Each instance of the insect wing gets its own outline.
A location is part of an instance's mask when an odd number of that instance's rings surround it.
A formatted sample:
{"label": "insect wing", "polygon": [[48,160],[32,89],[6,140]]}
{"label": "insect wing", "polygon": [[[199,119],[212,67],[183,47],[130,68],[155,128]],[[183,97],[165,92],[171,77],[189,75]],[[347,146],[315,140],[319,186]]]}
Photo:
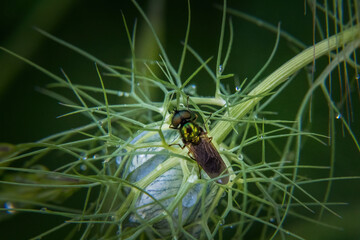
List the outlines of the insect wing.
{"label": "insect wing", "polygon": [[220,155],[213,144],[211,143],[211,139],[205,135],[201,135],[201,141],[197,144],[187,144],[189,150],[195,159],[198,163],[209,176],[211,178],[217,177],[221,174],[227,175],[218,180],[218,183],[223,184],[228,184],[229,178],[227,168]]}

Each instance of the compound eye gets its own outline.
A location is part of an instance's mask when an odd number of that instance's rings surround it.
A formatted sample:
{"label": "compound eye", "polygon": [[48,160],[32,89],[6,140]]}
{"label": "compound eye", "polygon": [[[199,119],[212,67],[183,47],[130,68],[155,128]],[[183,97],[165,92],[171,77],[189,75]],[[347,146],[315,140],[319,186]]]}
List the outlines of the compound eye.
{"label": "compound eye", "polygon": [[182,118],[181,117],[179,114],[180,113],[175,113],[172,119],[172,122],[171,122],[174,127],[177,128],[178,128],[178,127],[181,123]]}
{"label": "compound eye", "polygon": [[182,120],[188,120],[192,119],[192,114],[187,110],[182,110],[180,113]]}
{"label": "compound eye", "polygon": [[186,110],[182,110],[180,111],[175,111],[175,112],[172,119],[172,124],[174,128],[178,128],[178,126],[185,123],[193,120],[196,119],[196,115],[192,114],[190,111]]}

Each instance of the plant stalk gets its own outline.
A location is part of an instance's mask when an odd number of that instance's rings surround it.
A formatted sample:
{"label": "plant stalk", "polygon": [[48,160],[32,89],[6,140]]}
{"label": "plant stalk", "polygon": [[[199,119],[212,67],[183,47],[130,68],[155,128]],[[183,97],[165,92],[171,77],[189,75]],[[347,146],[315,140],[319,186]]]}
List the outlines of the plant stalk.
{"label": "plant stalk", "polygon": [[[243,102],[233,107],[230,107],[228,112],[224,115],[225,119],[230,117],[235,120],[239,120],[242,118],[254,108],[259,101],[271,91],[284,82],[292,75],[304,67],[327,53],[352,41],[360,38],[360,26],[354,26],[329,38],[323,40],[315,45],[308,48],[288,61],[267,77],[255,88],[250,92]],[[222,142],[232,130],[232,122],[228,121],[221,121],[211,130],[210,134],[214,139],[218,143]]]}

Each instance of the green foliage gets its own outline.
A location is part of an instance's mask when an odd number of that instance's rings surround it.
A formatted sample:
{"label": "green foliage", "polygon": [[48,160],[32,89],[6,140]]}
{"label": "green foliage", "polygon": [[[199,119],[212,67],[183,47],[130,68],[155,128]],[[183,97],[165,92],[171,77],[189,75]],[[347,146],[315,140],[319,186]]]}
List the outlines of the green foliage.
{"label": "green foliage", "polygon": [[[39,33],[93,61],[98,75],[99,82],[98,87],[74,83],[64,71],[62,78],[5,48],[1,49],[37,69],[55,81],[40,91],[60,101],[63,106],[71,109],[62,118],[81,115],[87,119],[87,124],[52,135],[36,142],[16,145],[0,144],[1,195],[0,200],[5,206],[0,220],[5,221],[14,214],[35,213],[58,217],[65,221],[33,238],[43,238],[63,229],[69,229],[67,239],[135,239],[139,238],[158,239],[226,239],[230,236],[236,239],[246,239],[257,231],[256,239],[277,238],[285,239],[289,236],[302,240],[301,234],[286,227],[287,220],[293,218],[330,227],[321,218],[326,212],[338,216],[331,206],[335,204],[328,201],[333,180],[356,179],[356,177],[334,177],[335,159],[335,122],[339,120],[353,140],[358,152],[360,147],[347,119],[341,116],[341,110],[334,102],[328,77],[338,70],[342,81],[351,82],[349,71],[357,73],[356,52],[359,46],[360,27],[352,22],[345,24],[341,21],[341,30],[330,36],[326,27],[325,39],[308,48],[278,28],[264,24],[269,29],[277,32],[277,41],[268,61],[254,78],[237,85],[233,91],[223,81],[235,79],[235,73],[227,73],[235,39],[233,21],[239,17],[254,21],[250,16],[233,9],[228,9],[225,2],[221,8],[223,15],[214,72],[209,65],[214,58],[203,59],[189,44],[191,21],[190,2],[187,27],[178,67],[174,66],[152,24],[137,2],[132,2],[147,24],[159,52],[153,59],[141,59],[137,57],[137,23],[129,24],[124,13],[123,20],[131,54],[128,65],[120,66],[110,65],[82,50],[38,28]],[[188,155],[188,150],[177,147],[181,142],[177,131],[169,128],[171,112],[175,109],[188,108],[197,113],[227,165],[231,181],[228,185],[217,184],[215,179],[210,179]],[[274,118],[275,112],[266,109],[278,96],[287,91],[288,85],[297,78],[297,72],[323,56],[328,56],[328,65],[308,75],[311,81],[293,119]],[[330,132],[326,135],[308,128],[314,93],[321,92],[329,111],[328,125]],[[299,53],[267,76],[260,80],[279,47],[279,41],[282,37],[302,49]],[[316,146],[329,145],[330,159],[328,163],[303,161],[303,152],[309,143]],[[205,71],[211,81],[208,85],[213,94],[209,97],[199,96],[192,81]],[[183,74],[189,55],[199,63],[191,73]],[[319,195],[308,187],[321,182],[326,182],[324,193]],[[55,90],[64,88],[73,91],[73,98],[60,94]],[[112,81],[117,81],[120,89],[112,89],[107,86]],[[315,208],[320,210],[317,218],[308,215],[315,212]],[[316,4],[317,11],[324,11],[324,7]],[[326,16],[333,16],[330,9],[326,8]],[[331,19],[336,23],[341,19]]]}

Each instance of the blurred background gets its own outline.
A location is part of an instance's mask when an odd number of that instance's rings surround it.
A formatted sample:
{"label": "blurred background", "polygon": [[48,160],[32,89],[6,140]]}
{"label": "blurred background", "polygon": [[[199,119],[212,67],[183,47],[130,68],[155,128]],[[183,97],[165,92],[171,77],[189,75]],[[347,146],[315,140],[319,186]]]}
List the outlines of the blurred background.
{"label": "blurred background", "polygon": [[[131,1],[93,1],[48,0],[26,1],[0,1],[0,46],[34,62],[56,75],[62,76],[61,69],[66,73],[73,83],[87,84],[91,86],[100,86],[94,63],[67,48],[56,43],[40,34],[35,28],[41,29],[92,54],[106,63],[114,65],[129,65],[130,50],[121,14],[123,13],[130,28],[138,21],[137,43],[140,47],[138,54],[144,58],[157,58],[152,39],[148,37],[147,27]],[[15,144],[35,141],[55,133],[81,125],[85,119],[74,116],[63,118],[56,118],[70,111],[55,100],[39,92],[38,88],[44,88],[54,81],[47,76],[20,60],[0,50],[0,142]],[[333,190],[330,195],[330,202],[346,202],[346,205],[332,207],[343,219],[325,213],[324,222],[343,229],[338,230],[321,226],[294,218],[289,218],[285,225],[286,228],[307,239],[360,239],[360,180],[342,180],[333,182]],[[257,25],[233,16],[234,32],[234,41],[228,67],[224,73],[234,73],[237,80],[241,82],[245,79],[254,77],[270,56],[276,41],[276,34]],[[319,34],[313,34],[313,16],[307,4],[301,0],[292,1],[281,0],[277,1],[228,1],[228,7],[244,12],[276,26],[281,22],[281,29],[286,31],[308,46],[321,40]],[[174,1],[156,0],[138,2],[151,19],[172,62],[177,67],[180,58],[187,25],[187,1]],[[222,5],[222,1],[191,0],[191,25],[189,43],[204,59],[215,56],[209,64],[215,72],[215,67],[221,23],[222,13],[216,6]],[[335,176],[360,176],[360,155],[348,133],[342,134],[342,125],[339,120],[337,127]],[[288,87],[266,110],[278,112],[277,119],[292,120],[308,87],[305,77],[308,72],[303,70]],[[0,223],[0,230],[5,239],[25,239],[45,231],[52,224],[40,216],[33,222],[30,215],[21,214]],[[318,99],[313,106],[313,121],[311,125],[311,131],[327,135],[328,109],[322,96],[319,91]],[[327,166],[329,162],[329,148],[321,145],[312,146],[308,143],[307,151],[303,154],[304,163]],[[273,61],[263,75],[263,77],[300,52],[282,38]],[[360,118],[359,90],[355,84],[353,87],[352,118],[349,123],[358,140],[360,135]],[[213,95],[214,89],[210,89],[207,84],[210,80],[206,74],[199,74],[204,77],[196,79],[197,93],[202,96]],[[198,65],[196,60],[189,56],[184,67],[184,76],[191,74]],[[310,191],[324,193],[325,184],[312,184]],[[222,82],[231,89],[239,84],[233,79]],[[334,83],[334,100],[339,101],[336,87]],[[327,60],[317,62],[319,70]],[[346,116],[346,108],[339,108]],[[350,78],[355,78],[354,72],[350,72]],[[68,90],[64,90],[64,94],[72,95]],[[153,96],[155,101],[163,100]],[[249,152],[258,150],[249,148]]]}

